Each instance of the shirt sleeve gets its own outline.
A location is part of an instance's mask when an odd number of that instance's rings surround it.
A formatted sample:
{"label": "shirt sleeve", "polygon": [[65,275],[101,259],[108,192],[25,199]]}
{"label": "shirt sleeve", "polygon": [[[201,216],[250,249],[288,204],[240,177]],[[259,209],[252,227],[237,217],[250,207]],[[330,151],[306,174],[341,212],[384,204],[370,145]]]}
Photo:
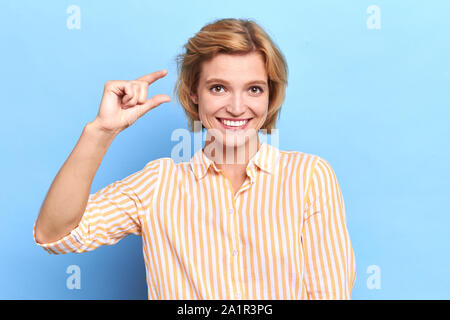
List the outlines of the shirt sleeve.
{"label": "shirt sleeve", "polygon": [[309,299],[350,299],[356,275],[355,261],[354,254],[346,224],[345,206],[342,194],[334,171],[327,161],[319,157],[318,158],[310,180],[303,220],[303,226],[301,239],[305,260],[305,272],[303,276],[307,294]]}
{"label": "shirt sleeve", "polygon": [[59,240],[49,243],[41,243],[37,242],[35,234],[35,223],[33,227],[33,236],[35,243],[51,254],[63,254],[71,252],[79,253],[93,250],[102,245],[111,245],[116,243],[129,234],[141,235],[141,218],[145,213],[150,205],[159,173],[159,161],[155,160],[150,162],[141,170],[119,181],[114,182],[91,195],[90,193],[85,211],[78,225],[70,233]]}

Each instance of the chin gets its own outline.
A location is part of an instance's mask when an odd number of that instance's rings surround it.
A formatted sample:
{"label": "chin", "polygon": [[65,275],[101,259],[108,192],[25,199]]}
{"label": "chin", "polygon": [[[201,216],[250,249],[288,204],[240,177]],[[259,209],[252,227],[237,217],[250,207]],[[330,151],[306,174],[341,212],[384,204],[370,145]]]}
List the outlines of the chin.
{"label": "chin", "polygon": [[218,142],[219,142],[223,145],[230,148],[232,147],[237,148],[242,147],[249,143],[250,142],[257,142],[257,134],[255,130],[253,129],[247,129],[247,130],[240,132],[231,132],[223,134],[220,138]]}
{"label": "chin", "polygon": [[223,141],[222,140],[222,145],[226,146],[228,148],[237,147],[241,147],[245,145],[248,140],[249,139],[244,136],[240,136],[235,138],[234,139],[229,137]]}
{"label": "chin", "polygon": [[234,147],[241,146],[251,141],[257,141],[257,130],[253,129],[254,128],[249,128],[245,130],[224,130],[221,128],[209,128],[207,130],[208,136],[216,142],[216,144],[225,146],[230,147]]}

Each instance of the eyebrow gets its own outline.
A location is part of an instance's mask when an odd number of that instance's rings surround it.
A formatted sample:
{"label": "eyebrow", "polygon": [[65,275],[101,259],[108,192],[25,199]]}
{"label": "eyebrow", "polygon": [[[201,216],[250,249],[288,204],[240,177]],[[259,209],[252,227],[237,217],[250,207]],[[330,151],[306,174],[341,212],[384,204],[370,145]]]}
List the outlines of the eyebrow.
{"label": "eyebrow", "polygon": [[[229,82],[226,80],[218,78],[212,78],[207,80],[206,80],[205,84],[208,84],[216,82],[224,83],[228,85],[229,85]],[[261,80],[253,80],[248,82],[244,85],[257,84],[266,85],[267,87],[267,81]]]}

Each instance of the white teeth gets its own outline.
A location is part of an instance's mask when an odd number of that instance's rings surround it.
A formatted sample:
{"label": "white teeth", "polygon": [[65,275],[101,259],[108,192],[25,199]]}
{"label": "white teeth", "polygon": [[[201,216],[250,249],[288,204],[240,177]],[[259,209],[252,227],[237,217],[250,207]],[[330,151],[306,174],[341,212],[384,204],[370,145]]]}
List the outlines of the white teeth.
{"label": "white teeth", "polygon": [[238,121],[232,121],[226,120],[222,120],[223,123],[228,126],[238,127],[242,126],[247,123],[248,120]]}

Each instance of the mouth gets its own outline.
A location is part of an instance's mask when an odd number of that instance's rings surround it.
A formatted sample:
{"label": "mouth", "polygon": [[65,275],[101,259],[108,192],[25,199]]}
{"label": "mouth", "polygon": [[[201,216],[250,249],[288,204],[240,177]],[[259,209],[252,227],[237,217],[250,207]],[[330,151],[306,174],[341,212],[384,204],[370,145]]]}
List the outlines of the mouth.
{"label": "mouth", "polygon": [[252,119],[253,118],[243,119],[238,119],[234,120],[222,118],[216,118],[225,129],[237,130],[241,130],[246,128],[248,124]]}

